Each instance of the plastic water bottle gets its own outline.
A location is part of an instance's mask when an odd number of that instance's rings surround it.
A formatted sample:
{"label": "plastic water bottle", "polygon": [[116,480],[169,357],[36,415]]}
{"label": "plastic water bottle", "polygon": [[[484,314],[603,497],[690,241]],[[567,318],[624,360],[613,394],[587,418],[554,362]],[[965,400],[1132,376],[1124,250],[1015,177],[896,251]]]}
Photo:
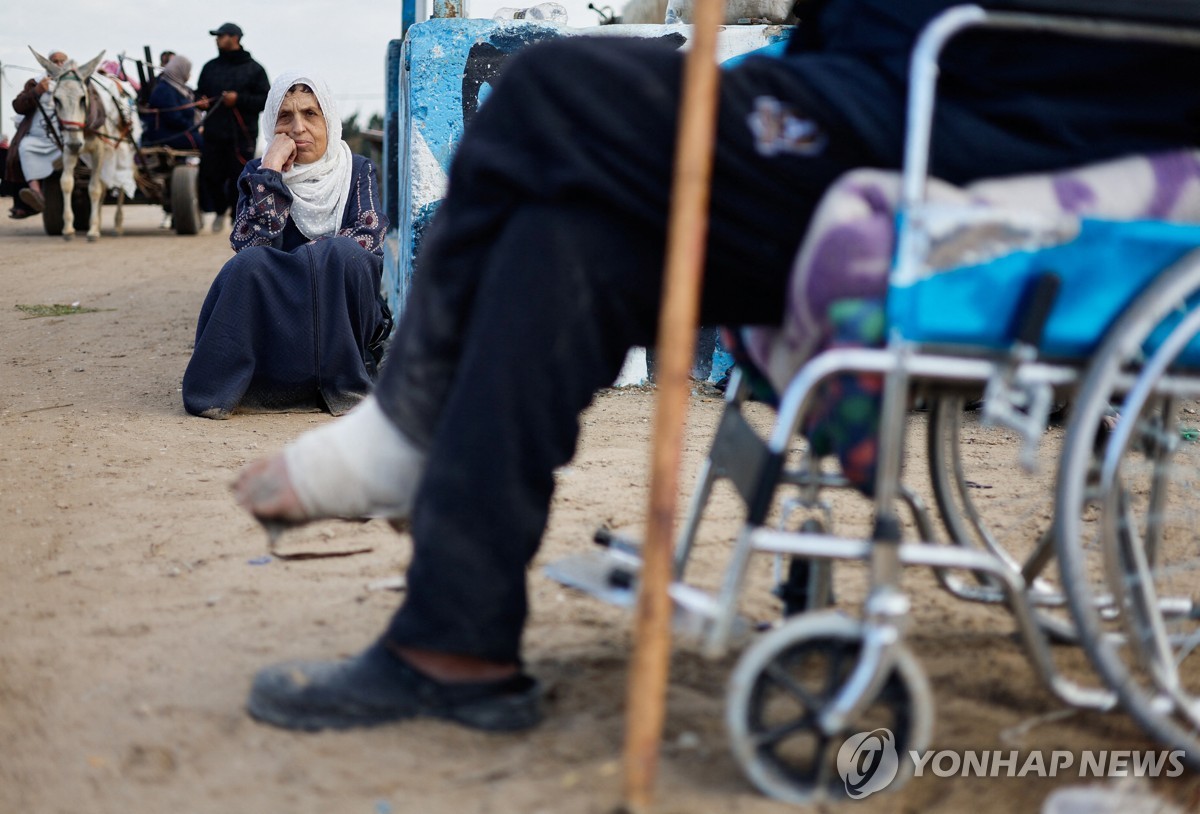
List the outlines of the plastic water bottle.
{"label": "plastic water bottle", "polygon": [[493,15],[492,19],[497,22],[501,22],[509,20],[529,20],[565,24],[568,17],[565,7],[555,2],[546,2],[527,8],[511,8],[507,7],[501,8]]}

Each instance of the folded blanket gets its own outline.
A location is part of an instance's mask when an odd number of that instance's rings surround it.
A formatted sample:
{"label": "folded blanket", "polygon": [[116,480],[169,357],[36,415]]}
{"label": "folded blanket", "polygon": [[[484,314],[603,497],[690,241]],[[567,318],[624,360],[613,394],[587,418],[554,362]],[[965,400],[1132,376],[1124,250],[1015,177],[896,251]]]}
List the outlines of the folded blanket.
{"label": "folded blanket", "polygon": [[[817,210],[792,271],[784,322],[779,328],[748,327],[726,340],[754,378],[766,378],[759,388],[780,392],[813,355],[828,348],[881,346],[886,338],[885,298],[890,283],[909,283],[952,270],[974,267],[1021,252],[1066,245],[1080,236],[1083,218],[1200,224],[1200,152],[1182,151],[1123,159],[1054,173],[984,180],[962,189],[931,178],[926,198],[934,205],[928,225],[929,243],[920,268],[892,271],[901,180],[900,173],[866,169],[849,172],[829,189]],[[846,478],[868,496],[874,491],[882,378],[876,374],[843,374],[824,381],[802,427],[816,456],[836,455]],[[1124,285],[1119,267],[1108,280]]]}
{"label": "folded blanket", "polygon": [[[1200,223],[1200,151],[1177,151],[1121,159],[1054,173],[982,180],[961,189],[934,178],[928,181],[928,201],[973,209],[977,215],[964,224],[948,219],[928,253],[929,272],[967,265],[1017,245],[1050,246],[1074,238],[1082,217]],[[834,332],[830,309],[839,300],[881,300],[886,296],[893,258],[901,180],[898,173],[863,168],[846,174],[828,190],[814,216],[792,271],[784,322],[779,328],[744,328],[740,340],[747,354],[779,392],[810,357],[829,345]]]}

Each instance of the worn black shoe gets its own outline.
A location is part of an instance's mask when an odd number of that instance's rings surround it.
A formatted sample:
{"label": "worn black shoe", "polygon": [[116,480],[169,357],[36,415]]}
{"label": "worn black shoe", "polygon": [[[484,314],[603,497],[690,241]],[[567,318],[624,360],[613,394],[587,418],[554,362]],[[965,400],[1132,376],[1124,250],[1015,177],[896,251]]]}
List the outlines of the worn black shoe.
{"label": "worn black shoe", "polygon": [[420,716],[448,719],[472,728],[493,731],[511,731],[529,728],[539,723],[541,690],[537,680],[523,674],[497,681],[464,684],[439,682],[419,672],[378,642],[359,655],[341,662],[292,662],[271,666],[257,673],[247,703],[247,712],[258,720],[284,728],[310,731],[374,726]]}

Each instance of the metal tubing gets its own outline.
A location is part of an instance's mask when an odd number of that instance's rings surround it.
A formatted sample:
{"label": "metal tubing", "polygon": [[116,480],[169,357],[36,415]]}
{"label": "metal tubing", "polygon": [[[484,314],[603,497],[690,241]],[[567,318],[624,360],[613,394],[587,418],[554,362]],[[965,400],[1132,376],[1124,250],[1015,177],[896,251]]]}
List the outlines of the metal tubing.
{"label": "metal tubing", "polygon": [[830,703],[817,718],[817,726],[825,735],[834,736],[844,732],[848,721],[857,719],[873,702],[894,668],[897,658],[897,651],[903,647],[899,622],[908,609],[907,599],[898,591],[887,587],[874,591],[868,601],[868,618],[863,630],[863,641],[859,659],[850,675]]}
{"label": "metal tubing", "polygon": [[[773,452],[786,453],[796,432],[800,420],[816,386],[828,376],[844,372],[885,374],[901,364],[897,347],[881,348],[848,348],[826,351],[810,360],[790,382],[782,395],[776,423],[768,444]],[[921,353],[907,358],[903,361],[910,378],[928,382],[949,382],[972,383],[985,382],[998,368],[1000,361],[986,358]],[[1014,374],[1014,380],[1021,384],[1046,384],[1056,388],[1074,385],[1080,374],[1076,368],[1039,362],[1032,362],[1021,366]]]}
{"label": "metal tubing", "polygon": [[1151,395],[1158,392],[1155,383],[1169,365],[1184,349],[1196,334],[1200,332],[1200,307],[1188,313],[1162,343],[1148,363],[1144,364],[1131,391],[1121,406],[1120,414],[1130,420],[1118,421],[1106,448],[1101,474],[1101,488],[1107,492],[1114,487],[1117,469],[1122,454],[1126,448],[1137,422],[1132,418],[1138,415]]}
{"label": "metal tubing", "polygon": [[[1039,676],[1050,690],[1064,702],[1076,707],[1106,711],[1116,705],[1116,696],[1112,691],[1081,686],[1060,674],[1055,666],[1048,641],[1037,623],[1020,577],[989,553],[965,548],[914,543],[898,545],[899,561],[906,566],[923,566],[938,569],[961,569],[994,577],[1004,590],[1005,599],[1017,623],[1022,639]],[[762,528],[754,531],[749,538],[756,551],[808,557],[864,561],[869,558],[873,545],[869,541],[841,538],[831,535],[799,535]]]}
{"label": "metal tubing", "polygon": [[905,209],[913,209],[923,200],[929,160],[936,87],[939,74],[938,57],[948,41],[967,28],[981,24],[988,19],[988,14],[979,6],[965,5],[950,8],[938,16],[925,27],[915,45],[910,65],[907,121],[902,188],[902,204]]}
{"label": "metal tubing", "polygon": [[702,516],[703,510],[706,505],[716,479],[712,458],[706,458],[702,464],[697,483],[692,494],[685,519],[676,542],[674,556],[673,579],[679,581],[683,580]]}

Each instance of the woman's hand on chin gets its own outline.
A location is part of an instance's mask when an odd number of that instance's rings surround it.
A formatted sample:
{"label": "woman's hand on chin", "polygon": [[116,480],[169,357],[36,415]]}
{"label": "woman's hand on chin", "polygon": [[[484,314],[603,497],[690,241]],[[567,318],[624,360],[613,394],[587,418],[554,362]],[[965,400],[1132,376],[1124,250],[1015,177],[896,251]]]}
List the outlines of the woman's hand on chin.
{"label": "woman's hand on chin", "polygon": [[269,144],[261,162],[261,166],[266,169],[271,169],[282,173],[290,170],[296,156],[296,145],[292,138],[285,134],[276,133]]}

